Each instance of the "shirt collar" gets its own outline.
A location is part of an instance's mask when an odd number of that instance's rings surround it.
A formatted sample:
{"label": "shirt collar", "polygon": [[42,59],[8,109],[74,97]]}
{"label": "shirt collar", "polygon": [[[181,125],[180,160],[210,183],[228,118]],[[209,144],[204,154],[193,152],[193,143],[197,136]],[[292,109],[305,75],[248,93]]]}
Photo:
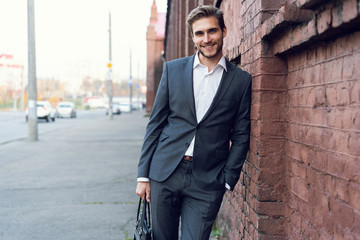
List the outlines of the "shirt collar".
{"label": "shirt collar", "polygon": [[[227,71],[226,62],[224,55],[223,54],[221,58],[215,67],[219,65],[226,71]],[[199,65],[203,66],[200,62],[198,54],[200,53],[198,51],[195,56],[193,67],[193,69],[197,67]]]}

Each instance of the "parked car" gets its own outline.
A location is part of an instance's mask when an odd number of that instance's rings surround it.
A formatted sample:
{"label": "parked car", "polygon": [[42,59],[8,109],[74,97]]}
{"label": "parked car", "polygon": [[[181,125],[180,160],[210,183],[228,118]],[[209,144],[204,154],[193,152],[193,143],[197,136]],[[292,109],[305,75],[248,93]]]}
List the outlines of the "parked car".
{"label": "parked car", "polygon": [[121,112],[122,112],[126,113],[127,111],[127,113],[132,111],[132,110],[129,103],[119,103],[119,105]]}
{"label": "parked car", "polygon": [[90,97],[86,97],[85,100],[85,109],[88,110],[92,109],[105,108],[106,106],[105,102],[106,102],[104,98],[99,96],[94,96]]}
{"label": "parked car", "polygon": [[[115,114],[120,115],[122,112],[120,108],[120,104],[118,103],[113,103],[112,106],[112,110],[113,114]],[[107,107],[106,110],[106,115],[110,114],[109,113],[109,107]]]}
{"label": "parked car", "polygon": [[75,104],[71,102],[59,102],[57,106],[57,116],[62,118],[63,117],[76,118],[77,113],[76,110]]}
{"label": "parked car", "polygon": [[[51,119],[54,123],[57,114],[56,111],[48,101],[37,101],[37,118],[40,119],[45,119],[48,123]],[[28,121],[28,106],[26,109],[26,121]]]}

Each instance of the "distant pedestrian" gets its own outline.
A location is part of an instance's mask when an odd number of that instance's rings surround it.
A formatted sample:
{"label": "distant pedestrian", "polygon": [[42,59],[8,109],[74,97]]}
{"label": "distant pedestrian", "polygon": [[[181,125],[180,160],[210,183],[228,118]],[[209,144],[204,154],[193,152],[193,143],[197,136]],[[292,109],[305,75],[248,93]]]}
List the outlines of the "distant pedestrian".
{"label": "distant pedestrian", "polygon": [[136,193],[143,198],[146,193],[146,198],[151,202],[153,233],[154,240],[173,240],[178,239],[179,218],[181,220],[181,237],[185,240],[196,240],[209,239],[212,226],[220,207],[225,189],[233,190],[239,178],[241,169],[246,157],[249,145],[250,123],[251,75],[229,62],[222,53],[223,39],[227,34],[222,12],[214,6],[200,6],[191,11],[187,19],[187,23],[197,50],[195,55],[165,63],[164,69],[151,116],[147,127],[138,168],[138,182]]}

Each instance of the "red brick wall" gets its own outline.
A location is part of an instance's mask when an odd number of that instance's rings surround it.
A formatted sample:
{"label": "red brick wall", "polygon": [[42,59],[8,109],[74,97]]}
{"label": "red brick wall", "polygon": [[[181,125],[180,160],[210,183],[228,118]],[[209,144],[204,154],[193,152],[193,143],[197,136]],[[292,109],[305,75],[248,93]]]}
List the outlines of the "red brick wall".
{"label": "red brick wall", "polygon": [[[262,19],[268,18],[269,2],[253,0],[249,1],[236,1],[229,0],[221,2],[220,9],[224,12],[226,23],[229,27],[227,36],[225,40],[225,52],[230,60],[240,57],[240,66],[251,73],[253,79],[252,94],[252,110],[251,114],[252,126],[249,156],[244,165],[240,181],[233,193],[227,193],[217,221],[228,239],[282,239],[285,235],[286,188],[285,183],[285,156],[286,110],[286,75],[287,71],[286,62],[272,55],[267,44],[262,41],[262,32],[261,23]],[[240,14],[240,18],[236,15],[232,17],[234,13]]]}
{"label": "red brick wall", "polygon": [[[252,124],[250,150],[238,184],[233,192],[226,193],[217,221],[224,239],[360,239],[360,61],[360,0],[330,0],[326,1],[312,0],[214,0],[205,2],[218,6],[224,13],[229,35],[224,39],[224,52],[228,58],[250,73],[253,79],[251,120]],[[180,40],[169,31],[167,37],[168,46]],[[185,36],[181,42],[190,50],[191,38]],[[178,14],[178,21],[185,21],[183,13],[170,12],[170,18],[175,18],[172,14]],[[172,59],[184,56],[167,48]],[[205,1],[182,1],[197,6]],[[185,55],[193,54],[193,51],[185,51]],[[172,4],[180,0],[171,0]]]}
{"label": "red brick wall", "polygon": [[359,109],[360,87],[360,32],[355,32],[293,55],[288,56],[288,75],[287,79],[288,95],[287,105],[288,109],[288,127],[286,137],[287,168],[286,179],[289,191],[289,205],[288,234],[299,239],[310,238],[321,239],[360,239],[360,220],[359,216],[360,204],[359,180],[360,166],[359,158],[360,154],[360,113]]}

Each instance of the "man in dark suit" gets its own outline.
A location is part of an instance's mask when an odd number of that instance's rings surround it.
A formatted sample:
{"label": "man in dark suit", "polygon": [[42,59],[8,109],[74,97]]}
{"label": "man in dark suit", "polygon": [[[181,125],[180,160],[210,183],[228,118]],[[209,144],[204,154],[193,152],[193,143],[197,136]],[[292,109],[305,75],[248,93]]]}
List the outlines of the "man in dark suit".
{"label": "man in dark suit", "polygon": [[173,240],[178,239],[179,222],[181,218],[181,238],[185,240],[194,240],[209,239],[212,226],[220,207],[225,189],[232,190],[238,181],[241,169],[246,157],[249,145],[250,125],[251,75],[227,61],[222,53],[223,39],[227,33],[223,18],[223,13],[218,9],[212,6],[198,6],[189,15],[187,21],[194,42],[198,51],[192,56],[168,62],[165,65],[151,116],[147,127],[138,168],[138,182],[136,193],[151,202],[153,233],[154,240]]}

